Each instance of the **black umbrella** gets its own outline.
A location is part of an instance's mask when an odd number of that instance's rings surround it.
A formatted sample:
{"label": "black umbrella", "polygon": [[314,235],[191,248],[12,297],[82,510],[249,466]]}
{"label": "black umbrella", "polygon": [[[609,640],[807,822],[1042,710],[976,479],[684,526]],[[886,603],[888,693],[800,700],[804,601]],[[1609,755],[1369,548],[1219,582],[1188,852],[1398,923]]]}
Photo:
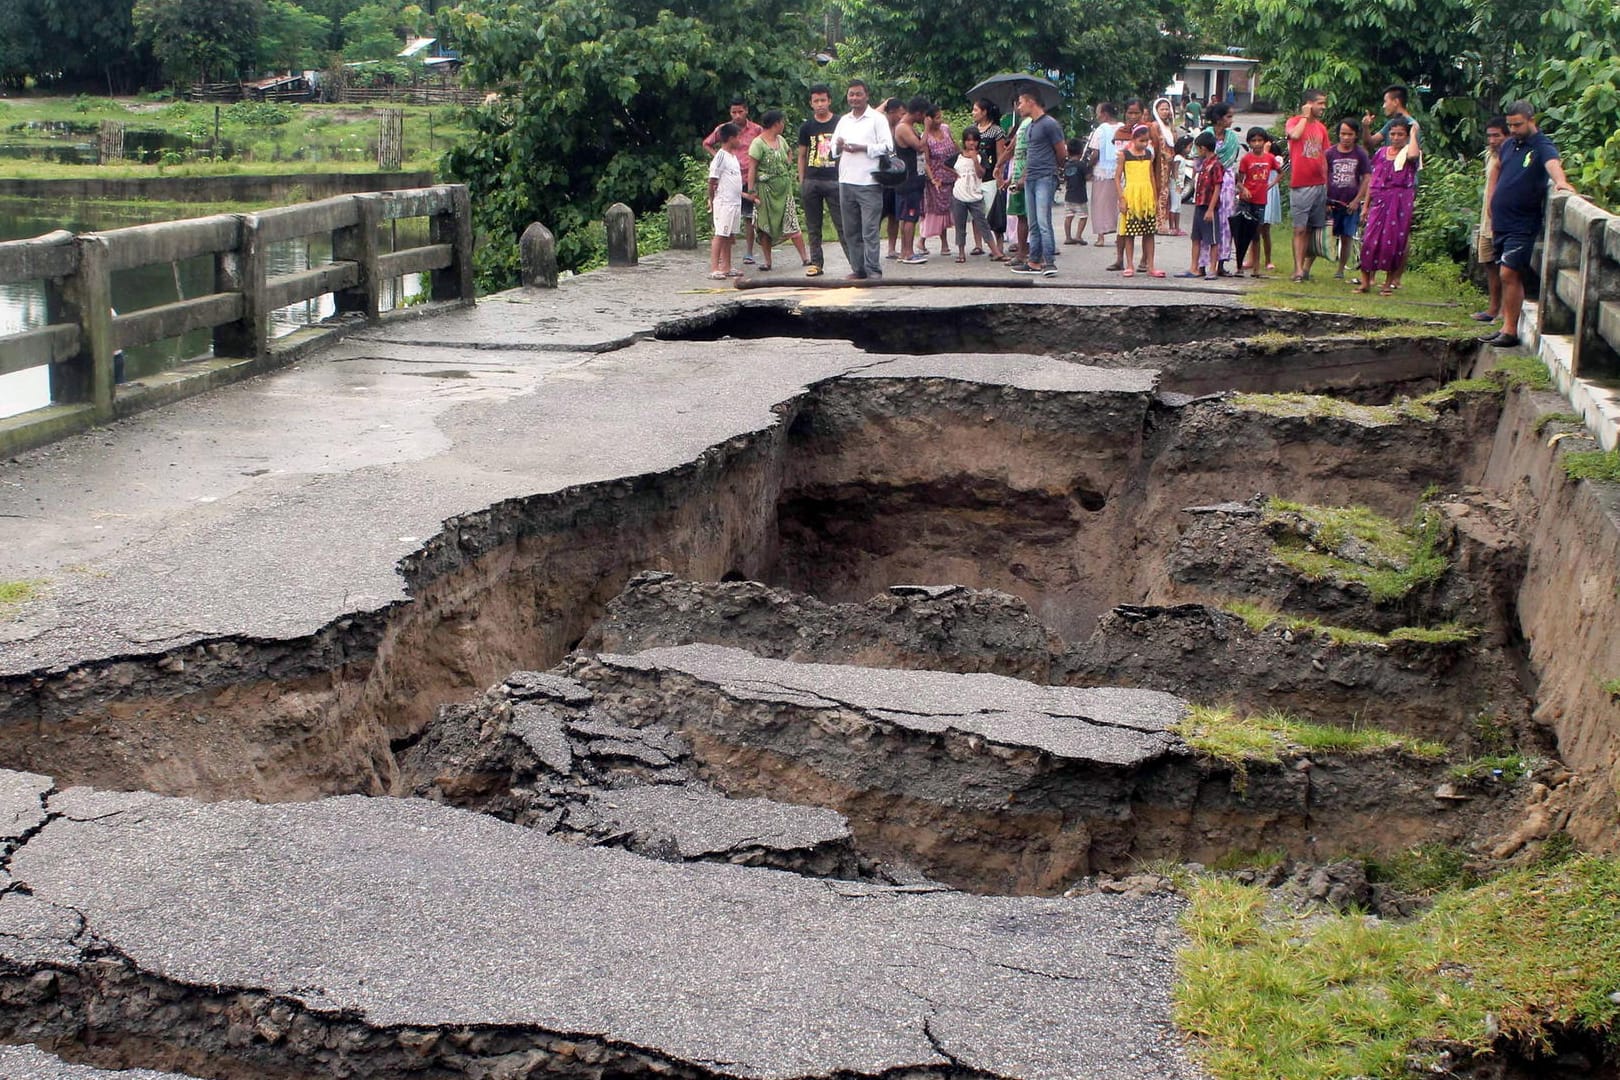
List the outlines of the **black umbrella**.
{"label": "black umbrella", "polygon": [[1025,73],[1012,72],[995,75],[984,80],[967,92],[969,102],[975,102],[981,98],[987,98],[999,107],[1004,115],[1013,113],[1016,96],[1027,90],[1038,92],[1043,107],[1048,110],[1055,109],[1060,103],[1060,90],[1054,83],[1042,77]]}

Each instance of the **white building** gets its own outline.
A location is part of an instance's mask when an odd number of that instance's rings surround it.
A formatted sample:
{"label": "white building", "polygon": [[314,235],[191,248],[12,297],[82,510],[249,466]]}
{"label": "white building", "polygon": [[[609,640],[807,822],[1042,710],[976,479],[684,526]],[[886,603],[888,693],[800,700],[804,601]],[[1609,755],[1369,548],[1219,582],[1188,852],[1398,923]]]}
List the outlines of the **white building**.
{"label": "white building", "polygon": [[1182,72],[1167,90],[1167,95],[1180,97],[1193,96],[1207,104],[1213,95],[1222,100],[1232,100],[1239,109],[1251,107],[1258,76],[1258,60],[1234,55],[1210,54],[1189,59]]}

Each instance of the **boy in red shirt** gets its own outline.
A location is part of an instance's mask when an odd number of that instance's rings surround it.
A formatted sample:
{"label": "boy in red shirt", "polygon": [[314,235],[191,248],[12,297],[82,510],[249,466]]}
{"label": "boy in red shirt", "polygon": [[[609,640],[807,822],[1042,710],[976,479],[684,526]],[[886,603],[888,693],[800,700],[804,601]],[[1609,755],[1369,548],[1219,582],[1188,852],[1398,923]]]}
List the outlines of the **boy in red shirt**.
{"label": "boy in red shirt", "polygon": [[[1271,176],[1282,171],[1282,159],[1272,151],[1268,133],[1262,127],[1252,127],[1247,134],[1248,151],[1237,162],[1237,201],[1230,222],[1236,257],[1235,272],[1240,277],[1246,264],[1246,256],[1250,246],[1256,242],[1264,216]],[[1250,276],[1262,277],[1257,259]]]}

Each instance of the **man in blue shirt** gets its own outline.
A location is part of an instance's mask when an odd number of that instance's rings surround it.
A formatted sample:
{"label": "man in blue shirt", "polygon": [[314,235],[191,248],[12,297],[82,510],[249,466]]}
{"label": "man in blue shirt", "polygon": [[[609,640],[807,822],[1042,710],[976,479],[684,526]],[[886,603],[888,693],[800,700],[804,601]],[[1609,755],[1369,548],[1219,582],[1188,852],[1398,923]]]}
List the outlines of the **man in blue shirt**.
{"label": "man in blue shirt", "polygon": [[1556,146],[1536,125],[1533,106],[1521,99],[1506,108],[1508,136],[1499,149],[1499,166],[1486,192],[1501,281],[1503,329],[1481,340],[1498,348],[1519,346],[1518,326],[1524,299],[1523,275],[1529,271],[1535,239],[1542,232],[1548,180],[1552,181],[1555,191],[1576,192],[1565,176]]}

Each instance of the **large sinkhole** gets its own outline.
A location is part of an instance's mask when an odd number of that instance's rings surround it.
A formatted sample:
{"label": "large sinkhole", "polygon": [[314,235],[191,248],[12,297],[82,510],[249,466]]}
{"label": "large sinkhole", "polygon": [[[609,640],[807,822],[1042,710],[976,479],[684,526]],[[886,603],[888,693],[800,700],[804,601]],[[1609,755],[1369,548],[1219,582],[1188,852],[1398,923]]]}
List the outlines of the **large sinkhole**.
{"label": "large sinkhole", "polygon": [[[775,422],[715,447],[687,466],[503,504],[456,519],[404,567],[416,599],[396,610],[336,624],[306,643],[216,642],[150,663],[132,659],[35,681],[12,760],[66,780],[216,797],[303,798],[339,791],[422,793],[566,830],[569,809],[536,795],[546,764],[463,761],[435,726],[508,672],[657,647],[712,644],[764,659],[950,673],[992,672],[1033,684],[1175,695],[1213,717],[1281,712],[1343,729],[1372,725],[1402,738],[1380,755],[1316,761],[1298,751],[1253,762],[1189,750],[1155,698],[1134,698],[1085,724],[1141,729],[1153,751],[1066,755],[1036,739],[1000,755],[997,730],[965,736],[895,725],[856,703],[842,735],[811,745],[789,734],[822,721],[771,709],[713,732],[675,718],[689,694],[623,690],[624,667],[589,667],[611,715],[570,717],[555,741],[571,762],[650,724],[677,741],[645,753],[730,795],[833,808],[849,818],[853,848],[811,860],[837,874],[880,865],[985,891],[1053,891],[1082,874],[1161,857],[1212,860],[1229,851],[1280,848],[1302,857],[1476,838],[1499,826],[1523,776],[1447,780],[1454,765],[1512,746],[1550,761],[1557,748],[1530,720],[1535,688],[1523,655],[1513,585],[1526,557],[1506,504],[1483,489],[1507,390],[1485,381],[1447,389],[1461,362],[1449,348],[1382,348],[1376,364],[1350,362],[1333,351],[1374,348],[1338,317],[1169,309],[1147,322],[1161,344],[1179,333],[1182,380],[1205,362],[1265,371],[1244,392],[1194,395],[1167,389],[1163,371],[1113,359],[1009,352],[893,353],[781,402]],[[924,343],[963,351],[987,334],[1005,346],[1107,345],[1117,321],[1090,309],[1014,313],[984,307],[933,320],[954,336]],[[725,591],[680,594],[679,618],[618,598],[634,574],[651,569],[722,589],[774,589],[764,607]],[[898,320],[807,311],[823,327],[879,351]],[[715,341],[704,348],[768,355],[793,341]],[[907,633],[874,643],[849,628],[884,618]],[[735,339],[755,316],[732,313],[706,329]],[[882,748],[857,769],[845,743]],[[1328,370],[1344,391],[1316,395]]]}

